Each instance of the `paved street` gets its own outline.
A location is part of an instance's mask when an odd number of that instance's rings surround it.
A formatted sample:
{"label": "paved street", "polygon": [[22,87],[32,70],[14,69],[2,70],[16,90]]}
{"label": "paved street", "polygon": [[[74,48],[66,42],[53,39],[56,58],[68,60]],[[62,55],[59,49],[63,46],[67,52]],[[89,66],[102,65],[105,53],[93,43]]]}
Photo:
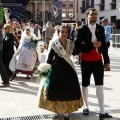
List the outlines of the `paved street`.
{"label": "paved street", "polygon": [[[40,120],[38,119],[45,120],[52,120],[52,119],[52,117],[56,114],[46,110],[40,109],[37,106],[38,102],[37,101],[37,95],[38,87],[37,80],[38,76],[34,76],[31,80],[25,79],[25,75],[19,74],[18,74],[16,78],[11,82],[11,86],[9,87],[4,88],[0,88],[0,120],[3,118],[12,118],[9,120]],[[113,115],[113,118],[110,120],[116,120],[120,119],[120,50],[119,48],[117,49],[111,47],[109,53],[111,61],[111,71],[105,71],[104,89],[105,99],[105,107],[107,111],[108,112]],[[90,116],[86,117],[82,116],[82,112],[81,114],[82,109],[78,109],[80,110],[74,113],[76,114],[70,114],[71,118],[71,120],[98,120],[98,112],[99,114],[98,104],[95,93],[95,88],[93,78],[92,76],[91,80],[91,84],[89,88],[89,98],[90,112],[91,110]],[[79,65],[77,65],[75,64],[78,74],[80,83],[81,83],[81,74]],[[54,120],[62,120],[60,114],[59,118],[60,117],[59,119],[53,119]],[[7,120],[8,119],[4,119],[2,120]]]}

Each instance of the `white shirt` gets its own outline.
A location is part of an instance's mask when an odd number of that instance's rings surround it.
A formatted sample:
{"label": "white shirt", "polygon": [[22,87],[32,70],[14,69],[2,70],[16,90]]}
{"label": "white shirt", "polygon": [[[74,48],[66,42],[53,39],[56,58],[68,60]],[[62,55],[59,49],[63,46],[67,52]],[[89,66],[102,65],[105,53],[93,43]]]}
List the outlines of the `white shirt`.
{"label": "white shirt", "polygon": [[92,40],[91,40],[93,43],[97,41],[97,39],[95,33],[96,28],[96,24],[92,25],[88,23],[88,27],[90,30],[92,34]]}

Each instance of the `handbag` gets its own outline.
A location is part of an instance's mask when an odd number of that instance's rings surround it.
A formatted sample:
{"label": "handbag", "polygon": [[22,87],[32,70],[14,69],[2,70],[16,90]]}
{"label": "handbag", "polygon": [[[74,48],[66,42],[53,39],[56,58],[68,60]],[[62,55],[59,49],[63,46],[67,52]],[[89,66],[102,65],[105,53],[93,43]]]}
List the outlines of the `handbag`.
{"label": "handbag", "polygon": [[13,72],[17,71],[16,70],[16,61],[17,63],[16,56],[14,54],[11,60],[9,65],[9,69]]}

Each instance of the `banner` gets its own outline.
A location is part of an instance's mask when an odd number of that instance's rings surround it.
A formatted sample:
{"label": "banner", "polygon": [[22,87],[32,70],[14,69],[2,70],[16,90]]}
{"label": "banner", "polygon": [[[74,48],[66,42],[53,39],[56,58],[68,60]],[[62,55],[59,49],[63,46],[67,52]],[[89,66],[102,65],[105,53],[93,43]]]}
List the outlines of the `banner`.
{"label": "banner", "polygon": [[1,7],[8,9],[8,12],[10,16],[10,19],[15,19],[19,21],[20,21],[20,20],[25,18],[26,7],[24,6],[14,6],[16,5],[12,6],[6,5],[1,5]]}
{"label": "banner", "polygon": [[4,8],[0,7],[0,23],[4,22],[3,21],[3,9]]}
{"label": "banner", "polygon": [[31,0],[1,0],[1,3],[4,3],[2,4],[7,3],[15,3],[13,4],[17,3],[22,4],[24,6]]}
{"label": "banner", "polygon": [[62,23],[62,1],[54,0],[53,1],[53,6],[52,4],[53,14],[53,20],[52,18],[53,22],[54,23]]}
{"label": "banner", "polygon": [[20,20],[25,18],[26,6],[26,4],[31,0],[1,0],[1,4],[2,3],[1,5],[3,8],[7,8],[9,12],[11,20],[12,19],[17,19],[19,22]]}

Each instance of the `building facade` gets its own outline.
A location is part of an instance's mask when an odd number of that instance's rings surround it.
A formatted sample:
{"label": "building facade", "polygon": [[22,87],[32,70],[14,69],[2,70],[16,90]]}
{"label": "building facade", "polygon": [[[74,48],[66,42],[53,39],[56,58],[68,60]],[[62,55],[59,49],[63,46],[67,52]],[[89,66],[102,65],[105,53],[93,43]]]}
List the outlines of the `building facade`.
{"label": "building facade", "polygon": [[[45,22],[50,21],[52,21],[52,2],[54,1],[50,0],[45,0],[44,3],[45,4],[43,9],[43,5],[41,4],[43,4],[42,0],[30,0],[28,4],[26,6],[26,11],[29,15],[29,18],[33,18],[36,20],[34,21],[41,22],[43,21],[43,15],[41,14],[45,14]],[[43,11],[44,8],[44,13]]]}
{"label": "building facade", "polygon": [[79,19],[78,14],[78,1],[81,1],[79,0],[62,0],[62,17],[63,23],[74,23]]}
{"label": "building facade", "polygon": [[79,0],[79,6],[78,4],[79,10],[79,20],[82,21],[86,21],[85,16],[85,12],[88,8],[92,7],[93,9],[93,7],[97,9],[98,13],[98,21],[96,22],[100,23],[100,20],[105,17],[108,18],[110,24],[111,23],[115,23],[117,19],[118,21],[120,18],[120,0]]}

